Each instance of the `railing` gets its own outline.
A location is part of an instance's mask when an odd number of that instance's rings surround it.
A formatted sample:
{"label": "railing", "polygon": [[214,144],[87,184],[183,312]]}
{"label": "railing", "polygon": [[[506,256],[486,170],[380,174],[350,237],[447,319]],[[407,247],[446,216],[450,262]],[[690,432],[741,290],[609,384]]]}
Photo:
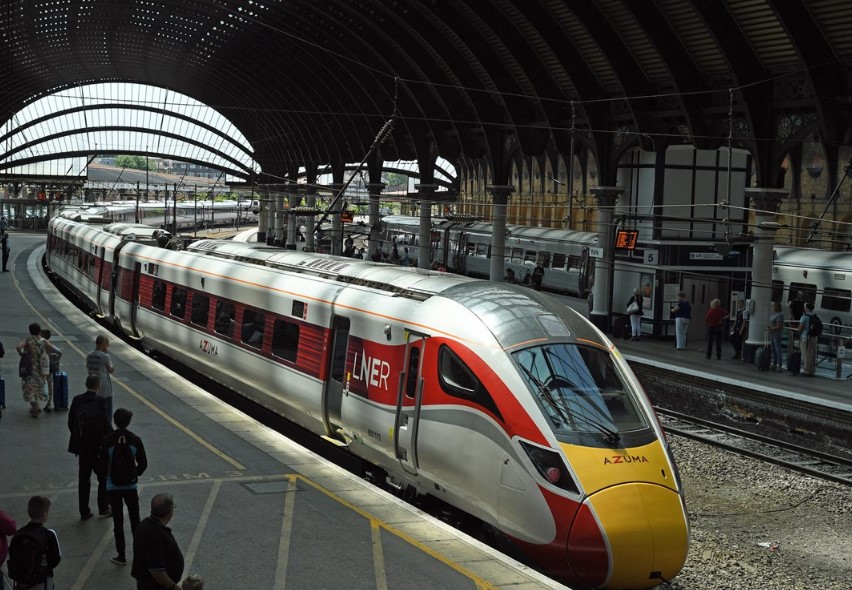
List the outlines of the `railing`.
{"label": "railing", "polygon": [[[844,364],[852,364],[852,326],[846,326],[823,323],[823,332],[818,341],[816,359],[816,366],[829,369],[834,369],[835,379],[852,379],[852,371],[844,375]],[[800,341],[797,321],[785,321],[786,346],[782,343],[786,350],[786,361],[789,362],[789,358],[795,351],[800,350]]]}

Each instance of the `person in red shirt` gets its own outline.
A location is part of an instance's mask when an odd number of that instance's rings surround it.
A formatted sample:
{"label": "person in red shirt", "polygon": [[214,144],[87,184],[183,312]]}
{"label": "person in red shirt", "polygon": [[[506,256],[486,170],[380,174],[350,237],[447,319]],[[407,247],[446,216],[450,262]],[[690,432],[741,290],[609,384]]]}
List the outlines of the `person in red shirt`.
{"label": "person in red shirt", "polygon": [[721,306],[721,301],[717,298],[710,301],[710,306],[705,315],[705,319],[707,327],[707,335],[706,358],[710,360],[714,342],[715,340],[716,358],[721,360],[722,325],[725,319],[729,317],[729,313]]}

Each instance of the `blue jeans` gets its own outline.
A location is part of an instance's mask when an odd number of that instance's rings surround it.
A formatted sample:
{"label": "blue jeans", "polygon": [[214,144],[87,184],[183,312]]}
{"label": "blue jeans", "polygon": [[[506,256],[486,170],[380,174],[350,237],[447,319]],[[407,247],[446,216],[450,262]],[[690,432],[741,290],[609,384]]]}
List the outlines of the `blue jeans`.
{"label": "blue jeans", "polygon": [[782,333],[771,334],[772,360],[772,366],[782,367]]}
{"label": "blue jeans", "polygon": [[675,317],[676,335],[676,345],[677,349],[685,349],[687,345],[687,331],[690,320],[689,318]]}

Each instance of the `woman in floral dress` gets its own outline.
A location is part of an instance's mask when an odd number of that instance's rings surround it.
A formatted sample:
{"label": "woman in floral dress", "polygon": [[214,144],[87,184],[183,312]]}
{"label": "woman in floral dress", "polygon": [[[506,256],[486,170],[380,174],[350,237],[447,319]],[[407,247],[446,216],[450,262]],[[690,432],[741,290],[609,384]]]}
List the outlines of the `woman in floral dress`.
{"label": "woman in floral dress", "polygon": [[30,354],[32,358],[32,364],[33,370],[31,376],[22,378],[22,388],[24,400],[31,404],[30,415],[35,418],[40,415],[42,411],[40,404],[47,401],[47,381],[48,375],[42,373],[41,366],[42,355],[46,355],[55,349],[51,343],[40,336],[41,328],[38,323],[33,323],[28,326],[30,336],[21,341],[16,348],[19,354]]}

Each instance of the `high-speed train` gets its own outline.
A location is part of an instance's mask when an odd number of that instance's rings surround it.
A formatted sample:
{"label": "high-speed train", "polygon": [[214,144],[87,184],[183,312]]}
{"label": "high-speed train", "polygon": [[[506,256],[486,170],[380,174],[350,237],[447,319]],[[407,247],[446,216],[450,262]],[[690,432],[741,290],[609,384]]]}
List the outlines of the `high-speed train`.
{"label": "high-speed train", "polygon": [[152,229],[128,224],[96,226],[56,217],[49,225],[47,262],[54,275],[127,336],[209,376],[381,468],[394,487],[434,496],[500,530],[548,573],[576,587],[648,589],[676,576],[687,559],[689,528],[682,485],[666,439],[642,387],[612,343],[580,315],[545,294],[513,285],[354,259],[205,239],[180,252],[147,243]]}
{"label": "high-speed train", "polygon": [[250,201],[238,202],[234,200],[217,202],[203,201],[179,201],[175,207],[174,201],[148,201],[142,202],[117,200],[109,202],[66,206],[59,213],[65,217],[85,219],[95,217],[99,217],[117,222],[136,222],[137,216],[140,223],[155,227],[173,229],[176,221],[178,230],[199,227],[234,225],[239,217],[244,220],[252,216]]}

